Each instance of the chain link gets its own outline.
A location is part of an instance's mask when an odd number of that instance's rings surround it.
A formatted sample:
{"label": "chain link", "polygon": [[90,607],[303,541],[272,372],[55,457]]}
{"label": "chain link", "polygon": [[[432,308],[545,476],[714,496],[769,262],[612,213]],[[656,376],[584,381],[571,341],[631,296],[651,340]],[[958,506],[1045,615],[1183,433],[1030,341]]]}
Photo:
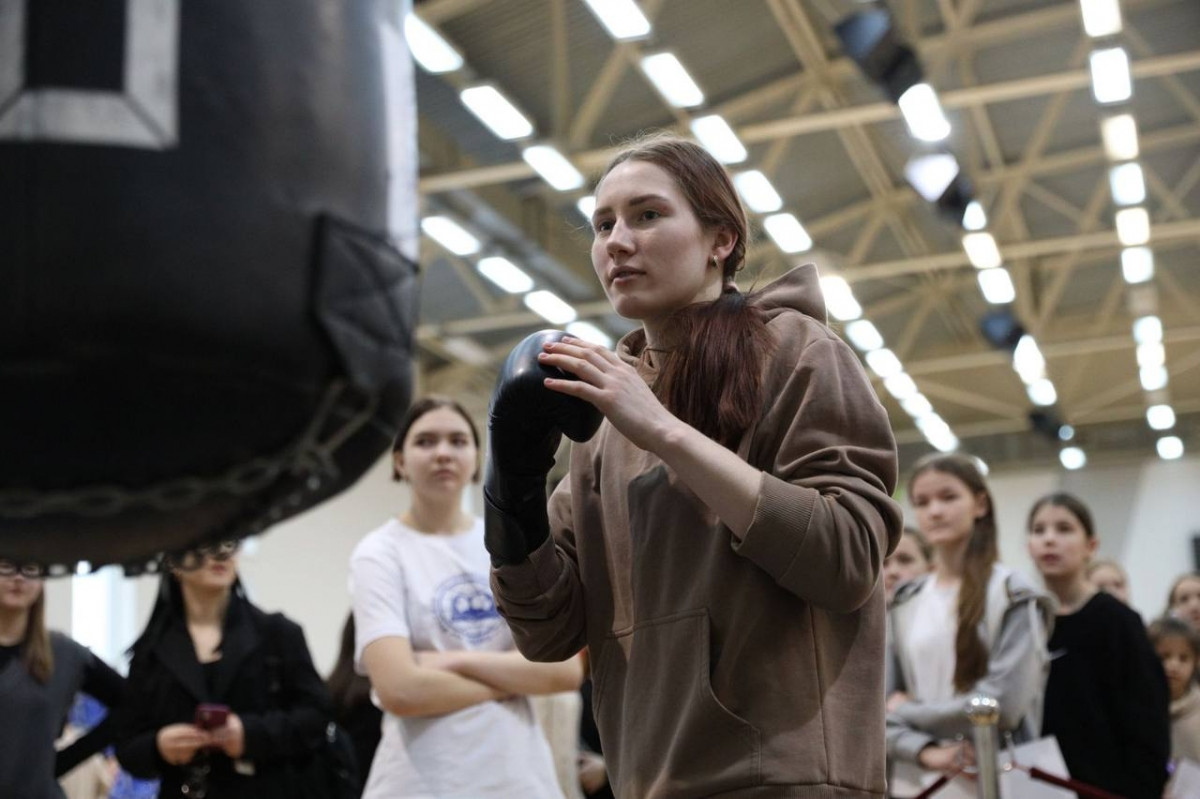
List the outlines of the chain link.
{"label": "chain link", "polygon": [[[337,450],[352,436],[372,421],[378,406],[378,397],[356,389],[344,381],[336,381],[328,387],[307,429],[277,455],[241,462],[217,477],[184,477],[139,490],[113,485],[96,485],[72,490],[41,492],[18,489],[0,489],[0,519],[32,519],[48,515],[70,515],[92,518],[115,516],[135,508],[173,512],[194,506],[217,494],[243,498],[258,495],[272,487],[283,476],[295,482],[296,490],[278,498],[258,514],[234,522],[233,529],[220,530],[202,541],[191,542],[191,547],[215,538],[241,538],[259,533],[304,505],[304,501],[341,475],[335,457]],[[157,570],[162,551],[148,553],[145,559],[121,564],[131,574]],[[59,563],[38,563],[46,576],[62,576],[72,574],[75,568]]]}

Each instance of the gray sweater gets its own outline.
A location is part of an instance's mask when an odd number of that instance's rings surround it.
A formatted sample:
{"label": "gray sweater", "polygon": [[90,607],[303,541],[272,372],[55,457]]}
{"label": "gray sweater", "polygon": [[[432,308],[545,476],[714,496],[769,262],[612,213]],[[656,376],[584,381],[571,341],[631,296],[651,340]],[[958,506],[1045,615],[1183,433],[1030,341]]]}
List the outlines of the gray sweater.
{"label": "gray sweater", "polygon": [[62,799],[64,795],[55,778],[56,754],[54,744],[61,731],[75,696],[84,683],[89,671],[103,667],[90,651],[65,635],[51,632],[51,641],[54,663],[50,681],[44,685],[36,681],[16,658],[0,670],[0,797],[27,799]]}

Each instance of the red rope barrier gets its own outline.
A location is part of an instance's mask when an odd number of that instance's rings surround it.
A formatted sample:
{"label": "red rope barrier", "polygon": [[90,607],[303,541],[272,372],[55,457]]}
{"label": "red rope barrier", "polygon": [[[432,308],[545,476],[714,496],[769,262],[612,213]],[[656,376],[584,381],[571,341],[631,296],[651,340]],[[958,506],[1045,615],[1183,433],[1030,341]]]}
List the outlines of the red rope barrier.
{"label": "red rope barrier", "polygon": [[1033,779],[1035,779],[1074,791],[1080,796],[1090,799],[1124,799],[1124,798],[1104,790],[1073,779],[1058,777],[1036,767],[1025,769]]}

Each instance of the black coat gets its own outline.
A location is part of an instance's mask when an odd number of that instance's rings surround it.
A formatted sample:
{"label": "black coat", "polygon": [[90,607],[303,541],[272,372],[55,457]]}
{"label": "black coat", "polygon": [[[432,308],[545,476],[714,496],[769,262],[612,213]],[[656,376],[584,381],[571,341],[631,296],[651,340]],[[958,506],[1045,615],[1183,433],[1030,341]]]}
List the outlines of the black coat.
{"label": "black coat", "polygon": [[220,751],[205,753],[210,769],[207,779],[209,799],[290,798],[289,773],[316,748],[331,717],[331,703],[326,687],[314,669],[302,629],[280,614],[266,614],[235,594],[231,599],[224,625],[220,660],[215,663],[211,691],[182,618],[171,621],[156,641],[135,654],[130,668],[128,712],[124,714],[117,756],[124,768],[137,777],[162,779],[159,796],[166,799],[188,795],[182,792],[190,767],[171,766],[161,759],[156,742],[157,730],[172,723],[192,723],[198,703],[222,703],[240,717],[245,731],[245,754],[237,763]]}

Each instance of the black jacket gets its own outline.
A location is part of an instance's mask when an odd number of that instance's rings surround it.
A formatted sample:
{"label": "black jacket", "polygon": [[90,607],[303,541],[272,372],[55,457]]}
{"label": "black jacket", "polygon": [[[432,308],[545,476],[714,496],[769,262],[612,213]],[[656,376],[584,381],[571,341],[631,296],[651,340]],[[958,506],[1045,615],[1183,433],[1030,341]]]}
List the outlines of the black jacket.
{"label": "black jacket", "polygon": [[[315,671],[301,627],[280,614],[266,614],[235,594],[231,599],[224,626],[220,659],[213,668],[211,690],[182,618],[170,622],[156,640],[134,655],[129,674],[130,695],[116,756],[133,776],[162,779],[159,796],[166,799],[188,795],[181,790],[196,766],[207,757],[209,797],[224,799],[291,797],[288,774],[316,748],[331,717],[331,703],[325,685]],[[245,755],[236,763],[220,751],[202,754],[191,768],[168,765],[160,756],[156,742],[157,730],[172,723],[192,723],[198,703],[222,703],[239,716],[245,729]]]}

